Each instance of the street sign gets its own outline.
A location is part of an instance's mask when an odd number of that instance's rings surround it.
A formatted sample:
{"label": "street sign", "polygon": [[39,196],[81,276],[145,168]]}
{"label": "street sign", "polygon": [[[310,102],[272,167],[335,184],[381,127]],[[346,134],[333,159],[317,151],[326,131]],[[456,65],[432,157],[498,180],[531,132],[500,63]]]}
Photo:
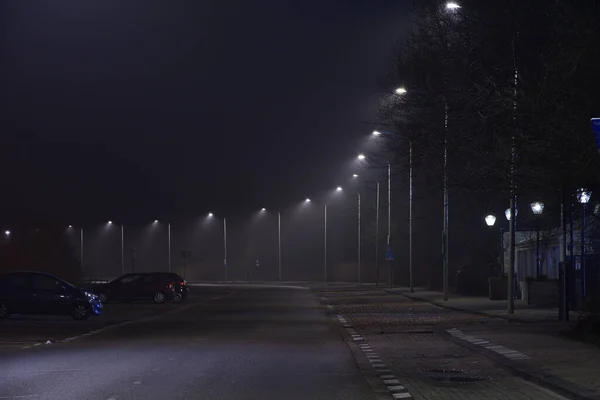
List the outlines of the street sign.
{"label": "street sign", "polygon": [[592,118],[591,120],[593,131],[595,138],[598,150],[600,151],[600,118]]}
{"label": "street sign", "polygon": [[388,261],[393,261],[394,259],[394,253],[392,248],[390,247],[392,246],[388,246],[385,253],[385,260]]}

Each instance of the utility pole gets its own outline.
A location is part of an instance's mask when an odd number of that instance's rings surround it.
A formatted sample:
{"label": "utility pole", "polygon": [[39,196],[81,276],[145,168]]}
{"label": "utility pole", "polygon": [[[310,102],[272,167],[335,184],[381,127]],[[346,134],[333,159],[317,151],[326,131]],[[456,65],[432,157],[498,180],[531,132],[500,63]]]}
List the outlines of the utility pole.
{"label": "utility pole", "polygon": [[379,259],[378,255],[379,241],[378,242],[379,234],[379,224],[380,202],[380,183],[381,182],[377,181],[376,186],[376,224],[375,247],[375,267],[376,273],[375,282],[377,287],[379,284]]}
{"label": "utility pole", "polygon": [[444,165],[443,188],[443,263],[443,297],[444,301],[448,301],[448,274],[449,263],[448,217],[448,177],[447,164],[448,142],[448,106],[446,102],[444,105],[445,109],[444,120],[445,137],[444,144]]}
{"label": "utility pole", "polygon": [[168,223],[168,271],[171,272],[171,225],[172,224]]}
{"label": "utility pole", "polygon": [[327,274],[327,204],[324,204],[324,281],[326,285],[328,283]]}
{"label": "utility pole", "polygon": [[123,276],[124,272],[124,227],[122,223],[121,225],[121,273]]}
{"label": "utility pole", "polygon": [[412,140],[409,140],[409,283],[410,293],[414,292],[413,273],[414,275],[413,264],[413,239],[412,235],[413,209],[413,176],[412,159],[413,153],[412,144]]}
{"label": "utility pole", "polygon": [[224,283],[226,283],[228,279],[228,275],[227,254],[227,228],[226,219],[224,216],[223,221],[223,225],[224,245]]}
{"label": "utility pole", "polygon": [[[391,251],[391,165],[392,164],[388,163],[388,228],[387,243],[388,251]],[[392,264],[394,262],[390,259],[388,262],[389,286],[390,288],[393,287],[393,275]]]}
{"label": "utility pole", "polygon": [[357,282],[361,285],[361,201],[360,192],[357,192],[357,203],[358,217],[357,215],[358,221],[358,229],[357,258]]}
{"label": "utility pole", "polygon": [[278,217],[278,278],[281,283],[282,280],[282,272],[281,251],[281,216],[280,212],[277,213]]}

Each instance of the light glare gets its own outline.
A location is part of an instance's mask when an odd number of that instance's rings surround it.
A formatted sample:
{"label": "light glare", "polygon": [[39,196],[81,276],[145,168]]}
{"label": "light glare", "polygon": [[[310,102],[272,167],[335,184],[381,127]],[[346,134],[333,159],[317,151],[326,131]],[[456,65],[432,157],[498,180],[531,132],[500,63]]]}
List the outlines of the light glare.
{"label": "light glare", "polygon": [[534,214],[538,215],[542,214],[542,213],[544,209],[544,203],[540,202],[532,202],[530,206]]}
{"label": "light glare", "polygon": [[213,217],[213,213],[211,212],[209,212],[208,215],[208,217]]}
{"label": "light glare", "polygon": [[372,134],[375,136],[380,136],[381,134],[381,132],[375,130]]}
{"label": "light glare", "polygon": [[451,10],[456,10],[461,8],[462,7],[458,4],[454,2],[448,2],[446,5],[446,9]]}
{"label": "light glare", "polygon": [[365,159],[365,155],[363,154],[359,154],[357,158],[360,160],[364,160]]}
{"label": "light glare", "polygon": [[583,188],[582,188],[577,191],[577,198],[578,202],[582,204],[586,204],[588,203],[590,199],[592,194],[591,191],[589,191]]}
{"label": "light glare", "polygon": [[404,87],[400,87],[395,90],[395,93],[400,95],[403,94],[407,93],[407,91]]}
{"label": "light glare", "polygon": [[310,203],[311,201],[311,199],[310,198],[306,198],[305,201],[306,203]]}
{"label": "light glare", "polygon": [[353,174],[353,178],[356,178],[360,176],[356,174]]}
{"label": "light glare", "polygon": [[108,225],[111,225],[112,223],[112,221],[108,221]]}
{"label": "light glare", "polygon": [[343,190],[342,187],[337,187],[336,191],[338,191],[338,192]]}
{"label": "light glare", "polygon": [[266,208],[262,208],[261,211],[264,211],[262,212],[266,211]]}
{"label": "light glare", "polygon": [[6,236],[8,236],[12,233],[11,232],[10,230],[6,230],[5,233]]}
{"label": "light glare", "polygon": [[491,227],[492,226],[495,224],[496,220],[496,216],[495,216],[491,214],[485,217],[485,221],[487,225]]}

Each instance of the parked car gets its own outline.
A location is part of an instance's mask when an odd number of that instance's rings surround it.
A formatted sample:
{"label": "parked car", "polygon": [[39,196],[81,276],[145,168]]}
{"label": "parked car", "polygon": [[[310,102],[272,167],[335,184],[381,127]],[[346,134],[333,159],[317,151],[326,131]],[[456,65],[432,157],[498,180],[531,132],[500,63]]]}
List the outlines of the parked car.
{"label": "parked car", "polygon": [[126,274],[107,283],[92,285],[93,291],[103,302],[117,301],[151,300],[158,304],[163,304],[168,298],[174,303],[179,303],[187,298],[188,288],[185,280],[175,273],[161,272],[154,272],[152,273],[132,273]]}
{"label": "parked car", "polygon": [[0,319],[6,318],[12,314],[40,314],[69,315],[76,320],[86,320],[89,316],[101,314],[103,306],[98,297],[63,280],[50,274],[38,272],[15,272],[0,274]]}

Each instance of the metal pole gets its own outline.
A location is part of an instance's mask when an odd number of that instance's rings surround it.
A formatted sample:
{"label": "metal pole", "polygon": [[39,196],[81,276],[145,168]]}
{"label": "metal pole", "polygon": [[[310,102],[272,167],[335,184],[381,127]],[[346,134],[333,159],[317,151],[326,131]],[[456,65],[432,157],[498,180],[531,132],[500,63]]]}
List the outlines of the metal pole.
{"label": "metal pole", "polygon": [[414,287],[413,276],[414,272],[413,267],[413,239],[412,235],[413,205],[413,180],[412,157],[412,142],[413,141],[409,140],[409,284],[410,292],[414,292]]}
{"label": "metal pole", "polygon": [[536,230],[536,277],[540,278],[538,277],[541,275],[540,254],[540,232],[539,225]]}
{"label": "metal pole", "polygon": [[586,214],[586,205],[584,202],[583,206],[582,215],[581,238],[581,244],[580,242],[581,250],[580,252],[581,256],[581,262],[580,262],[582,282],[582,291],[584,299],[586,295],[586,274],[585,251],[585,236]]}
{"label": "metal pole", "polygon": [[227,255],[227,229],[226,218],[223,218],[223,225],[224,245],[224,282],[226,283],[228,278],[228,274]]}
{"label": "metal pole", "polygon": [[327,285],[328,280],[327,279],[327,206],[325,203],[324,208],[324,281]]}
{"label": "metal pole", "polygon": [[[389,251],[391,244],[391,166],[388,162],[388,226],[387,245]],[[389,288],[393,287],[393,277],[392,264],[392,260],[388,261]]]}
{"label": "metal pole", "polygon": [[124,272],[124,226],[122,223],[121,228],[121,273],[123,276]]}
{"label": "metal pole", "polygon": [[376,274],[375,281],[377,287],[379,283],[379,267],[378,250],[379,224],[380,202],[380,183],[381,182],[377,181],[376,198],[376,222],[375,245],[375,266]]}
{"label": "metal pole", "polygon": [[514,313],[514,296],[513,291],[514,279],[515,253],[515,244],[516,218],[516,197],[514,183],[511,184],[510,212],[509,229],[509,245],[510,249],[509,260],[508,281],[507,296],[507,309],[508,313]]}
{"label": "metal pole", "polygon": [[82,279],[84,276],[84,233],[83,228],[80,228],[80,264]]}
{"label": "metal pole", "polygon": [[281,251],[281,215],[279,211],[278,214],[278,273],[278,277],[280,282],[282,279],[282,272]]}
{"label": "metal pole", "polygon": [[360,285],[361,281],[361,199],[360,194],[361,193],[357,192],[357,199],[358,221],[358,230],[357,257],[357,281]]}
{"label": "metal pole", "polygon": [[168,271],[171,272],[171,226],[169,222],[168,225]]}
{"label": "metal pole", "polygon": [[499,275],[502,276],[504,272],[504,257],[505,259],[504,250],[504,229],[500,227],[500,247],[499,251],[500,259],[499,258],[500,271]]}
{"label": "metal pole", "polygon": [[443,193],[443,203],[444,201],[443,210],[443,297],[444,301],[448,301],[448,266],[449,260],[448,237],[448,179],[447,168],[448,138],[448,107],[446,102],[445,104],[444,127],[445,131],[444,152]]}
{"label": "metal pole", "polygon": [[563,277],[561,290],[562,292],[562,305],[561,303],[562,315],[559,310],[559,315],[563,317],[560,320],[569,321],[568,278],[569,269],[567,266],[567,228],[566,223],[567,219],[566,210],[566,192],[564,186],[561,195],[561,220],[562,236],[563,242],[561,247],[562,263],[562,277]]}

